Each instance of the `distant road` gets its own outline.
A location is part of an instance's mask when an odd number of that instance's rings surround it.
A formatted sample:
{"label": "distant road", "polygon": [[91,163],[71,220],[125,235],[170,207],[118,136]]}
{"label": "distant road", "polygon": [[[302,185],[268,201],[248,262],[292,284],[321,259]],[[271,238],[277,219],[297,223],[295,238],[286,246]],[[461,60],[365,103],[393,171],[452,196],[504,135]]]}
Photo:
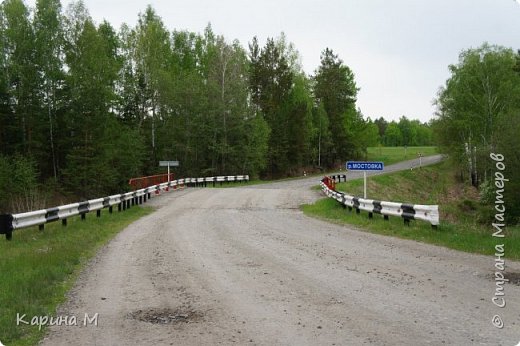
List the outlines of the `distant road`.
{"label": "distant road", "polygon": [[[291,188],[298,189],[304,189],[311,186],[318,185],[321,178],[315,176],[313,177],[295,179],[290,179],[267,184],[262,184],[250,187],[265,189],[269,189],[273,187]],[[405,170],[414,169],[419,167],[419,158],[411,160],[404,161],[391,165],[385,166],[382,172],[377,171],[367,172],[367,176],[371,176],[385,174]],[[328,175],[343,174],[347,174],[347,180],[351,180],[361,178],[363,177],[363,172],[357,171],[347,171],[344,170],[333,173],[328,173]],[[426,166],[438,163],[443,160],[443,155],[434,155],[422,158],[422,166]]]}
{"label": "distant road", "polygon": [[[60,314],[70,316],[99,313],[98,326],[77,327],[53,326],[43,345],[366,345],[516,345],[520,339],[520,287],[508,283],[505,287],[507,306],[502,310],[490,302],[496,287],[492,278],[494,258],[468,254],[430,245],[372,234],[306,217],[299,209],[299,204],[312,202],[321,196],[319,192],[308,188],[320,179],[316,177],[256,186],[220,189],[193,189],[167,194],[150,202],[158,208],[156,212],[133,223],[104,248],[82,274]],[[491,318],[498,312],[506,323],[501,331],[491,325]],[[408,162],[386,167],[387,171],[411,168]],[[520,272],[520,262],[506,262],[510,271]],[[441,156],[424,158],[424,164],[437,162]]]}

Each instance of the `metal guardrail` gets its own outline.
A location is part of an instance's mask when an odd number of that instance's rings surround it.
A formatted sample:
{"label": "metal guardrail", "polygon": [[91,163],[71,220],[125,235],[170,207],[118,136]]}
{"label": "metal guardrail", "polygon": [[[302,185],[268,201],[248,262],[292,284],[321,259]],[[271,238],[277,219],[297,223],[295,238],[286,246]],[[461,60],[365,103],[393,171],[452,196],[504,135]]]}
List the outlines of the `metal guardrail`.
{"label": "metal guardrail", "polygon": [[361,210],[369,212],[369,218],[372,218],[374,213],[383,215],[385,220],[390,216],[396,216],[404,219],[404,223],[408,225],[410,220],[422,220],[430,223],[435,230],[439,224],[439,216],[438,205],[424,205],[390,202],[359,198],[331,189],[326,183],[326,177],[329,180],[340,181],[341,177],[346,178],[345,175],[337,176],[325,177],[320,183],[322,190],[328,197],[336,200],[346,208],[350,210],[355,209],[358,214]]}
{"label": "metal guardrail", "polygon": [[40,230],[43,230],[46,223],[61,220],[63,225],[67,225],[67,219],[74,216],[80,215],[82,219],[85,219],[85,215],[90,212],[96,211],[97,216],[100,217],[102,209],[108,208],[111,214],[113,210],[113,207],[117,205],[119,211],[128,209],[132,206],[144,203],[153,196],[158,195],[163,191],[169,191],[171,187],[174,189],[187,187],[207,186],[208,182],[215,186],[217,182],[221,185],[225,182],[241,182],[249,181],[249,175],[242,175],[238,176],[227,176],[196,178],[187,178],[175,180],[151,186],[130,192],[86,201],[82,202],[69,204],[52,208],[16,214],[6,214],[0,215],[0,234],[5,234],[7,240],[11,240],[13,231],[19,229],[35,226],[39,226]]}

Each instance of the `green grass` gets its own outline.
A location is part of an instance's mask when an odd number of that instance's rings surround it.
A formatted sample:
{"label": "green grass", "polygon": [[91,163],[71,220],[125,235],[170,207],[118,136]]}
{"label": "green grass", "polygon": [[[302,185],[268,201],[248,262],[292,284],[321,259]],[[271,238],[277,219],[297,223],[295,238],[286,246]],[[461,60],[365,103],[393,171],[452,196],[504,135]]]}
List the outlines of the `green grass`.
{"label": "green grass", "polygon": [[398,162],[403,161],[409,160],[417,158],[420,152],[423,156],[428,156],[438,154],[437,147],[406,147],[408,148],[400,147],[369,147],[367,154],[367,161],[382,161],[386,165],[390,165]]}
{"label": "green grass", "polygon": [[[392,217],[386,222],[381,215],[374,215],[374,219],[368,219],[368,212],[355,213],[343,208],[337,201],[330,199],[322,199],[311,205],[303,205],[302,210],[308,215],[338,223],[355,225],[369,232],[419,241],[468,252],[489,255],[495,254],[495,244],[504,243],[506,248],[506,258],[520,260],[520,226],[509,226],[506,231],[506,237],[501,239],[492,237],[493,231],[491,225],[493,213],[493,206],[483,205],[478,201],[478,194],[476,190],[457,181],[456,174],[449,161],[419,169],[372,177],[368,179],[367,197],[373,199],[420,204],[439,204],[441,226],[434,231],[429,223],[421,221],[411,221],[410,226],[405,226],[401,218]],[[337,184],[336,189],[358,197],[363,195],[363,179]]]}
{"label": "green grass", "polygon": [[[373,199],[420,204],[438,204],[449,192],[450,187],[454,187],[454,179],[453,172],[449,172],[451,164],[445,161],[439,164],[410,170],[406,170],[391,174],[384,174],[367,178],[367,197]],[[363,178],[337,184],[336,189],[355,196],[363,196]],[[460,191],[460,193],[469,193],[473,191]],[[476,194],[471,197],[478,198]]]}
{"label": "green grass", "polygon": [[37,326],[24,325],[16,326],[16,313],[27,314],[26,320],[30,321],[32,316],[55,316],[57,306],[65,301],[65,294],[73,285],[81,268],[96,252],[102,246],[128,225],[139,218],[152,212],[152,207],[134,207],[123,212],[114,211],[110,216],[107,211],[103,211],[101,218],[96,218],[94,214],[87,214],[86,221],[81,221],[79,217],[69,218],[67,227],[63,227],[60,222],[48,224],[42,232],[36,227],[14,231],[13,240],[8,242],[2,237],[0,241],[0,271],[2,275],[0,281],[0,341],[7,345],[36,345],[44,334],[44,327],[40,332]]}
{"label": "green grass", "polygon": [[[438,154],[438,150],[437,147],[408,147],[405,151],[405,147],[368,147],[366,161],[383,161],[385,165],[390,165],[399,162],[414,159],[418,157],[417,154],[421,152],[423,156],[429,156]],[[228,188],[244,186],[257,185],[278,182],[300,179],[305,177],[301,176],[294,176],[296,177],[291,177],[267,180],[254,179],[244,183],[243,182],[237,183],[228,183],[224,182],[221,186],[219,182],[214,186],[217,188]],[[326,171],[309,174],[306,177],[323,176],[329,173],[337,172],[337,169],[331,169]],[[212,183],[208,183],[208,187],[213,187]]]}

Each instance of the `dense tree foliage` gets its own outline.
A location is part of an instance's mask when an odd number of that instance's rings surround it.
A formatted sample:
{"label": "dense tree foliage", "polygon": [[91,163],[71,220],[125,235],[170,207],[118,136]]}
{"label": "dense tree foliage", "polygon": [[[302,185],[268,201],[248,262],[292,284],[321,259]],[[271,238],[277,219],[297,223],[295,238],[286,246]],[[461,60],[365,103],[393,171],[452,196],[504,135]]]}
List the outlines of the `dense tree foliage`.
{"label": "dense tree foliage", "polygon": [[310,152],[311,146],[313,101],[311,94],[310,82],[303,73],[297,62],[297,53],[292,46],[287,44],[283,35],[278,40],[268,39],[265,47],[260,48],[255,37],[249,47],[250,68],[249,87],[256,114],[262,116],[271,130],[267,156],[268,174],[272,176],[293,172],[308,164],[312,164]]}
{"label": "dense tree foliage", "polygon": [[333,51],[327,48],[321,55],[321,64],[318,68],[314,77],[315,85],[315,96],[318,103],[322,104],[329,119],[329,128],[333,145],[329,147],[325,154],[325,162],[331,163],[353,155],[356,151],[358,143],[353,136],[352,129],[353,124],[359,115],[356,110],[355,104],[358,90],[355,83],[353,73]]}
{"label": "dense tree foliage", "polygon": [[[159,173],[158,160],[180,160],[181,166],[175,171],[179,176],[194,175],[246,174],[273,177],[301,174],[305,170],[333,167],[366,152],[366,147],[380,142],[377,123],[364,119],[356,104],[357,89],[352,70],[328,48],[323,51],[320,65],[312,77],[302,71],[298,52],[282,33],[278,38],[268,38],[262,47],[255,37],[246,49],[237,41],[231,42],[213,32],[210,25],[201,34],[184,31],[170,31],[153,8],[148,7],[139,15],[135,26],[123,25],[118,31],[106,22],[96,24],[82,1],[74,2],[64,10],[59,0],[37,0],[34,8],[28,8],[22,0],[4,0],[0,9],[0,209],[16,211],[35,207],[36,194],[16,190],[12,184],[22,184],[32,189],[39,184],[56,195],[85,199],[123,191],[130,177]],[[13,193],[26,196],[24,203],[13,203]]]}
{"label": "dense tree foliage", "polygon": [[418,120],[409,120],[406,116],[402,116],[397,123],[395,120],[389,123],[382,117],[374,121],[374,123],[377,127],[379,139],[379,143],[380,143],[386,146],[431,146],[435,144],[433,133],[432,123],[422,123]]}
{"label": "dense tree foliage", "polygon": [[450,66],[451,76],[441,90],[437,101],[438,107],[438,119],[435,124],[436,132],[442,146],[458,163],[464,176],[471,177],[472,183],[476,186],[488,187],[494,184],[493,177],[496,170],[494,163],[490,158],[491,153],[501,154],[505,156],[506,174],[509,181],[506,185],[505,194],[509,218],[520,219],[520,138],[520,73],[518,69],[519,56],[510,49],[485,44],[478,48],[463,51],[460,55],[458,64]]}

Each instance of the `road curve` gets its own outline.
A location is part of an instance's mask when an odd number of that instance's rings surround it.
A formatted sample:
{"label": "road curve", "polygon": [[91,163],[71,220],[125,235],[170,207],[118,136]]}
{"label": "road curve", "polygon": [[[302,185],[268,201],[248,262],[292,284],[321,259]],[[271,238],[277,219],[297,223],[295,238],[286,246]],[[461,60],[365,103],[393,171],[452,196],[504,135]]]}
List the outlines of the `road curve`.
{"label": "road curve", "polygon": [[[298,206],[320,198],[319,192],[308,188],[317,181],[313,178],[250,187],[217,189],[192,189],[166,194],[151,201],[158,211],[130,225],[101,250],[80,276],[65,305],[60,308],[59,316],[77,316],[78,326],[52,326],[42,344],[47,345],[361,345],[493,345],[515,346],[520,340],[520,286],[505,284],[506,308],[500,309],[491,302],[495,290],[493,257],[472,255],[425,244],[366,233],[351,227],[335,225],[304,216]],[[503,329],[494,328],[490,319],[498,313],[506,323]],[[98,313],[97,325],[83,325],[84,314],[91,316]],[[507,261],[508,271],[520,273],[520,263]]]}

